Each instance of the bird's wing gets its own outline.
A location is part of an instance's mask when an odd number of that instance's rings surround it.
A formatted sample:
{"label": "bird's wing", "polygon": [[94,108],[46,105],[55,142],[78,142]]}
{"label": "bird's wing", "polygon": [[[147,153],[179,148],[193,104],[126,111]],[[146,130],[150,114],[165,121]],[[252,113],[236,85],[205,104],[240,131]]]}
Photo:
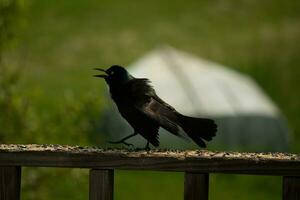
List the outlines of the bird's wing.
{"label": "bird's wing", "polygon": [[150,96],[149,100],[150,101],[142,106],[143,107],[138,108],[141,112],[151,119],[156,121],[159,125],[171,133],[175,135],[184,139],[189,140],[188,137],[181,127],[179,122],[178,119],[176,111],[171,109],[167,106],[158,101],[154,98]]}
{"label": "bird's wing", "polygon": [[133,94],[132,100],[134,101],[133,104],[137,110],[138,110],[150,119],[154,121],[162,127],[173,134],[180,137],[189,140],[186,134],[180,126],[177,115],[177,111],[173,107],[166,103],[156,95],[155,91],[149,83],[150,81],[147,79],[136,79],[131,83],[134,85],[131,90],[131,94]]}
{"label": "bird's wing", "polygon": [[158,146],[159,144],[158,131],[160,126],[159,125],[156,121],[152,120],[145,116],[145,114],[138,109],[133,105],[130,106],[126,104],[127,105],[118,105],[118,110],[119,108],[120,113],[134,129],[136,133],[140,134],[142,136],[154,146]]}
{"label": "bird's wing", "polygon": [[158,102],[168,108],[170,111],[177,112],[175,109],[176,108],[174,108],[170,105],[161,99],[160,97],[155,94],[152,96],[157,102]]}
{"label": "bird's wing", "polygon": [[145,115],[139,108],[146,102],[148,101],[148,96],[153,90],[150,85],[146,84],[150,81],[147,79],[132,79],[125,85],[123,87],[120,91],[122,94],[122,98],[116,103],[121,114],[128,122],[134,129],[134,130],[148,140],[152,145],[157,146],[159,145],[158,135],[158,131],[160,126],[157,121],[154,120]]}

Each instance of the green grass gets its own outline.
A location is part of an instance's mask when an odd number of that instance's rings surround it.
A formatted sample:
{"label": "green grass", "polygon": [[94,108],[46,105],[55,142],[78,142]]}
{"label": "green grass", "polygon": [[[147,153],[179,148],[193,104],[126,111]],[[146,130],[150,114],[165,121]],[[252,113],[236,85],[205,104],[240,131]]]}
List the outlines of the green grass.
{"label": "green grass", "polygon": [[269,199],[281,199],[282,195],[281,187],[281,177],[261,176],[239,175],[212,175],[210,183],[210,199],[241,199],[245,200],[258,199],[262,200]]}
{"label": "green grass", "polygon": [[[300,116],[300,87],[299,82],[300,66],[300,2],[296,0],[284,1],[279,0],[253,1],[248,0],[178,1],[129,1],[91,0],[85,1],[33,0],[27,10],[27,29],[20,37],[20,48],[9,56],[10,62],[19,62],[22,69],[22,77],[18,92],[31,107],[28,111],[29,132],[26,141],[16,138],[7,142],[28,142],[88,145],[93,142],[89,137],[90,133],[95,132],[98,115],[105,104],[103,100],[106,90],[103,83],[92,78],[93,73],[91,69],[96,66],[109,66],[113,64],[127,65],[148,51],[162,44],[169,44],[177,48],[223,64],[252,76],[272,98],[287,118],[294,135],[292,142],[292,152],[300,152]],[[24,200],[37,199],[87,199],[88,172],[84,170],[52,169],[28,169],[23,172],[25,178],[23,182]],[[183,175],[179,173],[140,172],[116,171],[115,199],[183,199]],[[210,199],[279,199],[281,195],[281,179],[277,177],[264,177],[225,175],[212,175],[210,181]],[[103,141],[103,136],[99,135],[99,142]]]}
{"label": "green grass", "polygon": [[134,171],[130,172],[124,171],[118,171],[115,175],[115,199],[128,199],[137,200],[141,199],[150,200],[154,198],[157,199],[163,199],[178,200],[182,199],[183,195],[183,173],[174,173],[154,172]]}

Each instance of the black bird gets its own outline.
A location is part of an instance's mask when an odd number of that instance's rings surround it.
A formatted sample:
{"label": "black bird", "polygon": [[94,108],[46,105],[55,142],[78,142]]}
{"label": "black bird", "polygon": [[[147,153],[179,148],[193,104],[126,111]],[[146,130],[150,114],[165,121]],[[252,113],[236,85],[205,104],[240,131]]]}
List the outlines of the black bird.
{"label": "black bird", "polygon": [[184,139],[191,138],[198,146],[205,148],[207,144],[202,140],[210,141],[216,135],[217,129],[217,125],[210,119],[189,117],[181,114],[172,107],[157,96],[155,91],[150,84],[149,80],[145,78],[136,78],[129,74],[126,69],[117,65],[113,65],[107,70],[96,68],[94,69],[106,73],[99,75],[93,75],[96,77],[104,78],[109,87],[110,93],[112,98],[116,104],[120,113],[134,129],[134,133],[117,141],[110,143],[122,143],[129,146],[130,144],[126,142],[126,140],[138,134],[142,135],[147,141],[145,149],[149,149],[149,143],[156,147],[159,146],[158,130],[161,127],[173,134]]}

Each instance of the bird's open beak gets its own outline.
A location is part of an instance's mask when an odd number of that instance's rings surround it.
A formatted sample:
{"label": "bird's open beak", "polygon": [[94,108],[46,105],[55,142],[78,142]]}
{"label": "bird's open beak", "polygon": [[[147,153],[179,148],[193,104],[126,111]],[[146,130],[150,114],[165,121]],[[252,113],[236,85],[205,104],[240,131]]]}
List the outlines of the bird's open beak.
{"label": "bird's open beak", "polygon": [[[106,78],[109,76],[105,74],[100,74],[102,75],[92,75],[95,77]],[[99,68],[94,68],[94,70],[101,71],[107,73],[106,70]]]}

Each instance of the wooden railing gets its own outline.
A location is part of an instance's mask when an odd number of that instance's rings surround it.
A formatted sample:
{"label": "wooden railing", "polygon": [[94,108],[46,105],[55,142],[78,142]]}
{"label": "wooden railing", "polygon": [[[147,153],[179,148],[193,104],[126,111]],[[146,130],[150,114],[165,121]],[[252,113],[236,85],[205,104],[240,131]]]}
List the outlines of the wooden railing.
{"label": "wooden railing", "polygon": [[294,200],[300,200],[300,155],[279,153],[260,153],[212,152],[203,150],[193,151],[148,151],[106,150],[95,148],[86,148],[75,146],[45,145],[0,145],[0,200],[20,200],[21,167],[53,167],[76,168],[90,168],[89,196],[90,200],[113,200],[114,169],[139,170],[176,171],[185,172],[184,195],[184,200],[203,200],[208,199],[209,179],[209,173],[245,174],[258,175],[271,175],[283,177],[283,199]]}

